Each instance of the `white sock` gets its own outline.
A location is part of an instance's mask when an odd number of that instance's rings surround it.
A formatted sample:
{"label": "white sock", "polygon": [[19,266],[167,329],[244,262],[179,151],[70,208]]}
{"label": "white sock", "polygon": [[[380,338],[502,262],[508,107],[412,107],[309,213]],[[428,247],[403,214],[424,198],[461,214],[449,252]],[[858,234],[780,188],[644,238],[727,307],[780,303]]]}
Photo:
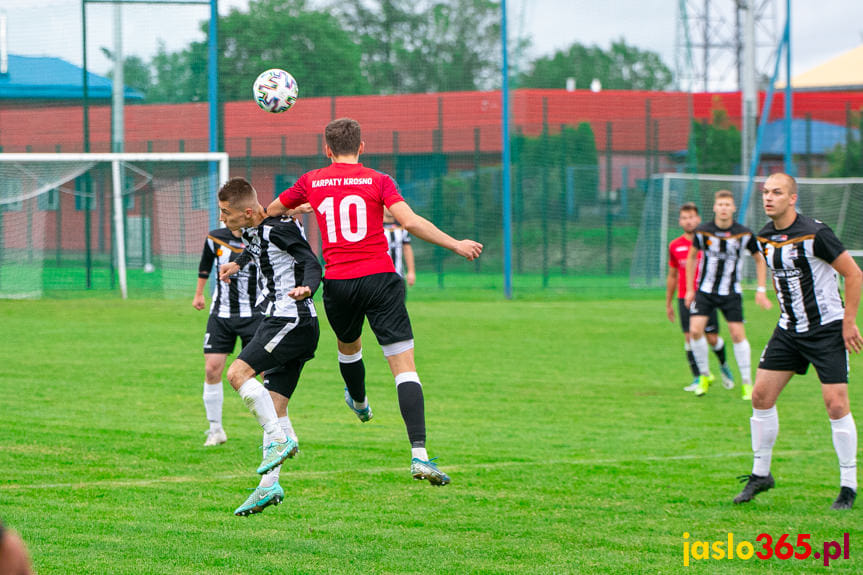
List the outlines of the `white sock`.
{"label": "white sock", "polygon": [[[259,485],[261,487],[268,488],[275,484],[279,480],[281,465],[279,465],[266,474],[262,475]],[[297,438],[290,419],[288,415],[278,418],[279,425],[285,434],[296,442]],[[272,440],[265,432],[263,435],[263,446],[266,447]]]}
{"label": "white sock", "polygon": [[412,447],[411,452],[412,458],[416,458],[420,459],[424,461],[428,461],[428,455],[425,447]]}
{"label": "white sock", "polygon": [[715,345],[711,346],[714,351],[718,351],[722,349],[723,348],[725,344],[724,340],[721,336],[717,336],[717,340]]}
{"label": "white sock", "polygon": [[221,381],[217,384],[209,384],[204,381],[203,398],[207,419],[210,425],[210,431],[215,431],[222,428],[222,410],[224,393],[223,392],[223,386]]}
{"label": "white sock", "polygon": [[745,339],[740,342],[733,343],[733,348],[734,354],[741,376],[742,384],[751,384],[751,350],[750,345],[747,339]]}
{"label": "white sock", "polygon": [[752,449],[754,453],[752,473],[759,476],[769,475],[772,455],[772,449],[775,443],[779,430],[778,413],[775,406],[765,410],[753,409],[753,415],[750,420]]}
{"label": "white sock", "polygon": [[857,437],[856,426],[852,414],[848,413],[845,417],[835,420],[831,419],[832,436],[834,447],[838,457],[840,469],[840,486],[846,486],[857,491],[857,472],[856,463]]}
{"label": "white sock", "polygon": [[264,430],[272,439],[272,441],[283,442],[286,440],[285,434],[280,427],[273,403],[268,390],[259,382],[255,378],[250,378],[237,390],[247,407],[256,418]]}
{"label": "white sock", "polygon": [[708,344],[706,338],[703,336],[698,339],[691,338],[691,346],[694,357],[699,370],[700,374],[705,376],[709,374],[709,357]]}

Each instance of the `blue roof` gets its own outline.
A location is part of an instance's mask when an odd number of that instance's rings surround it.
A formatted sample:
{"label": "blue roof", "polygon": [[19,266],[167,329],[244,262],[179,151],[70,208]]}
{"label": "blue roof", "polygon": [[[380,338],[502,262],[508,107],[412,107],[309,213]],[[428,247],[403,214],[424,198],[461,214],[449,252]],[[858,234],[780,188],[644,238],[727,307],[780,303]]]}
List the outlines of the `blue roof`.
{"label": "blue roof", "polygon": [[[17,99],[21,100],[42,99],[61,100],[70,99],[82,99],[83,93],[82,68],[55,57],[41,57],[10,55],[8,57],[8,73],[0,76],[0,99]],[[105,100],[111,98],[112,82],[107,78],[88,71],[88,98]],[[140,92],[127,86],[124,91],[126,99],[140,100],[144,97]]]}
{"label": "blue roof", "polygon": [[[807,150],[807,119],[794,118],[791,123],[792,154],[803,154],[810,153],[823,155],[831,151],[838,145],[844,146],[846,142],[847,130],[844,125],[815,120],[809,121],[811,133],[811,146]],[[786,134],[784,120],[777,120],[766,124],[762,141],[761,153],[768,155],[783,155],[785,151]],[[853,139],[859,139],[859,131],[855,128],[851,129]]]}

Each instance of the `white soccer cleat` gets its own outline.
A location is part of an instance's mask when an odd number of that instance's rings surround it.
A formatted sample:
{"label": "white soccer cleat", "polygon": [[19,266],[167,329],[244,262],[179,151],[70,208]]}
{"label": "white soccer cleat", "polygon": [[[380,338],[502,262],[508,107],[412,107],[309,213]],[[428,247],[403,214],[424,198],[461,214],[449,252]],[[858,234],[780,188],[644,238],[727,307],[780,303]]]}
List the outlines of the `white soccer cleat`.
{"label": "white soccer cleat", "polygon": [[209,430],[206,432],[207,436],[203,446],[207,447],[214,446],[226,443],[227,439],[226,432],[221,428],[217,430]]}

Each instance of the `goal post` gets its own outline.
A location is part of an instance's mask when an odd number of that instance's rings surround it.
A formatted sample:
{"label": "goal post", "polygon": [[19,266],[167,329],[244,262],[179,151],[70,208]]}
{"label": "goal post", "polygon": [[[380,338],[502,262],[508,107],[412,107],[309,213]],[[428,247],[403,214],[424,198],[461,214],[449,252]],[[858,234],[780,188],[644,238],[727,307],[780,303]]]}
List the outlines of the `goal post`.
{"label": "goal post", "polygon": [[[656,175],[648,182],[635,251],[630,270],[631,287],[642,288],[664,287],[668,266],[668,243],[682,233],[677,224],[679,209],[683,203],[692,202],[698,206],[702,221],[708,221],[713,218],[712,206],[715,192],[724,189],[733,192],[738,209],[746,203],[746,214],[737,213],[734,218],[757,233],[768,221],[761,204],[759,190],[767,176],[757,176],[749,203],[743,201],[749,177],[734,175],[665,173]],[[863,258],[863,178],[797,178],[798,188],[797,208],[800,212],[823,221],[831,227],[852,256]],[[754,266],[748,258],[744,266],[744,279],[754,278]]]}
{"label": "goal post", "polygon": [[[181,291],[186,269],[200,254],[200,245],[207,230],[218,225],[216,191],[228,178],[229,159],[227,153],[22,153],[0,153],[0,297],[40,297],[44,290],[71,289],[118,289],[122,298],[128,297],[128,275],[130,226],[135,231],[134,262],[146,274],[159,276],[155,279],[138,274],[142,290]],[[158,254],[162,265],[157,275],[152,260]]]}

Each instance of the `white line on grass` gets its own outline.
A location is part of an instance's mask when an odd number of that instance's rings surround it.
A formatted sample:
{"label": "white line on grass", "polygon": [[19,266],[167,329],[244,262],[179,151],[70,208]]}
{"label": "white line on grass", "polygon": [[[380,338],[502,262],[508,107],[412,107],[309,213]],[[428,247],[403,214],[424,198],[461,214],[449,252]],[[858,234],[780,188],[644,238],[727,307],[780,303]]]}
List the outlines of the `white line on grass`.
{"label": "white line on grass", "polygon": [[[655,461],[670,461],[727,458],[750,456],[752,451],[709,454],[694,454],[663,456],[648,456],[637,458],[609,459],[563,459],[540,461],[506,461],[474,464],[448,465],[446,470],[465,471],[476,469],[491,469],[522,466],[575,465],[617,465]],[[127,479],[92,481],[72,483],[48,483],[0,485],[0,491],[53,489],[88,489],[112,487],[148,487],[169,484],[200,482],[201,476],[195,476],[170,476],[147,479]],[[364,470],[288,471],[290,477],[299,479],[332,476],[347,473],[355,474],[359,472],[364,474],[397,473],[404,471],[405,467],[370,468]],[[231,480],[251,477],[249,472],[208,476],[207,480]],[[783,452],[781,456],[793,456],[819,453],[824,450],[794,451]]]}

